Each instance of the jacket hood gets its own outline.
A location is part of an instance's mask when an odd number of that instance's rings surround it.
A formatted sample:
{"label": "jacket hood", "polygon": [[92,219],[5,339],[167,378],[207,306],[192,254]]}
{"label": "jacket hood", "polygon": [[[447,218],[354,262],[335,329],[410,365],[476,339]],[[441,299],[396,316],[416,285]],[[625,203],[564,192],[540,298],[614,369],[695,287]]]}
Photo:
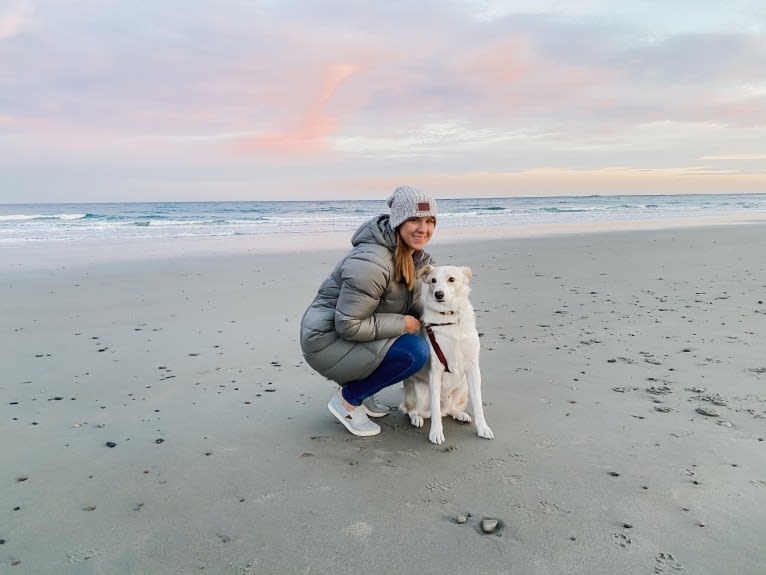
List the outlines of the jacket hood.
{"label": "jacket hood", "polygon": [[367,221],[360,226],[352,236],[351,243],[355,247],[361,244],[370,243],[387,247],[390,251],[394,251],[396,244],[396,235],[394,230],[390,227],[389,220],[389,215],[380,215]]}
{"label": "jacket hood", "polygon": [[[362,224],[357,230],[352,237],[351,243],[355,247],[361,244],[375,244],[383,246],[393,253],[396,247],[396,231],[390,227],[390,216],[386,214],[375,217]],[[418,250],[413,253],[413,258],[417,268],[431,261],[429,254],[422,250]]]}

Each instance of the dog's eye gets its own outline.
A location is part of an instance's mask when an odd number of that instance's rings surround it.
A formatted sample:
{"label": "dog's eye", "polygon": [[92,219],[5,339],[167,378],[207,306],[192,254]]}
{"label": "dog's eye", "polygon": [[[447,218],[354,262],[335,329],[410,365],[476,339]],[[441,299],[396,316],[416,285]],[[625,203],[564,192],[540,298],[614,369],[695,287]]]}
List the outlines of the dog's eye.
{"label": "dog's eye", "polygon": [[436,278],[431,278],[431,283],[436,283],[437,279],[436,281]]}
{"label": "dog's eye", "polygon": [[453,277],[449,277],[448,280],[448,282],[452,283],[455,282],[455,278]]}

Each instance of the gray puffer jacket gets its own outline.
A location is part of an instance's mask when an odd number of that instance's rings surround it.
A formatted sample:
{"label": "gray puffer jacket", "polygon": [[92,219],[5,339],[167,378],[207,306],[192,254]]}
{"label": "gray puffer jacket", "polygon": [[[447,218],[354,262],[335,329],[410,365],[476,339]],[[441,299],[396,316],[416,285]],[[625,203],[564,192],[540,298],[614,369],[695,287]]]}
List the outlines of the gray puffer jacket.
{"label": "gray puffer jacket", "polygon": [[[423,311],[419,301],[421,288],[417,282],[414,291],[409,291],[405,283],[395,281],[393,254],[395,247],[395,231],[390,228],[388,215],[382,215],[365,222],[352,237],[353,248],[336,266],[329,276],[321,285],[316,296],[302,318],[300,340],[304,357],[310,366],[322,375],[342,385],[368,376],[379,366],[388,350],[396,339],[404,333],[404,314],[419,317]],[[417,269],[432,261],[430,255],[423,251],[416,251],[414,256]]]}

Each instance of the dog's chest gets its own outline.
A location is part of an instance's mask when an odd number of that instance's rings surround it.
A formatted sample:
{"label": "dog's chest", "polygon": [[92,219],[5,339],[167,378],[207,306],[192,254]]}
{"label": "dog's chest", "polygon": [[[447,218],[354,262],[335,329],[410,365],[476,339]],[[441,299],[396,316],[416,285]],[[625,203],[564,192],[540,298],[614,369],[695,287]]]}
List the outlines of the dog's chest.
{"label": "dog's chest", "polygon": [[468,366],[478,361],[479,349],[479,339],[475,329],[469,326],[451,325],[432,328],[434,339],[432,346],[435,352],[437,345],[447,362],[451,373],[457,375],[463,375]]}

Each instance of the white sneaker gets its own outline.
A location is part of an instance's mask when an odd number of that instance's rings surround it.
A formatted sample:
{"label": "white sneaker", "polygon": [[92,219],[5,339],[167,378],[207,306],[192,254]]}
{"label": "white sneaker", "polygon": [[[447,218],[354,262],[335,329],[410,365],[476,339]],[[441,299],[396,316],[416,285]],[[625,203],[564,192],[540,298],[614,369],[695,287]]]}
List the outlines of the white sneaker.
{"label": "white sneaker", "polygon": [[329,411],[353,434],[359,436],[371,436],[379,434],[381,430],[380,426],[370,420],[361,405],[351,411],[347,411],[341,402],[337,392],[331,399],[328,404]]}
{"label": "white sneaker", "polygon": [[374,395],[363,399],[362,406],[365,412],[368,416],[377,418],[382,417],[388,414],[390,410],[389,407],[377,401]]}

